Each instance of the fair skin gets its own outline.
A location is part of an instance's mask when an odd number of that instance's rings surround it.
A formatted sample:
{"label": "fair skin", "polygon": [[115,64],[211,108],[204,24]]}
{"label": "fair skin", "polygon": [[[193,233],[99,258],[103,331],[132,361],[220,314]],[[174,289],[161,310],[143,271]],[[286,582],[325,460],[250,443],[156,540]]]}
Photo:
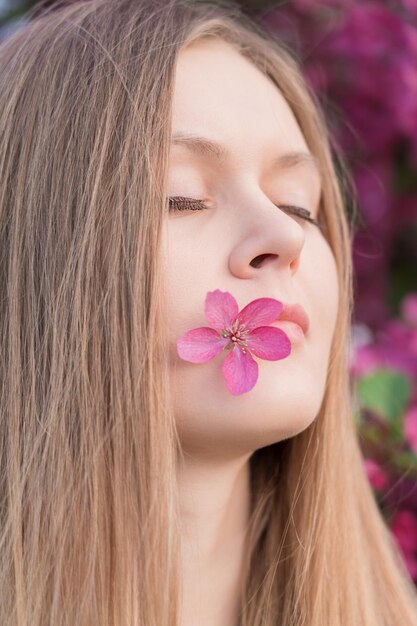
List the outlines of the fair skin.
{"label": "fair skin", "polygon": [[[182,626],[233,626],[237,624],[243,541],[249,513],[249,458],[255,450],[296,435],[310,425],[317,415],[324,395],[331,342],[335,325],[339,293],[335,259],[323,232],[316,226],[276,206],[284,203],[304,207],[317,219],[320,197],[320,177],[314,169],[304,164],[281,171],[271,166],[273,158],[291,151],[310,152],[295,117],[275,84],[224,41],[197,42],[181,52],[176,72],[172,125],[172,133],[188,132],[223,143],[229,155],[220,163],[213,154],[195,152],[181,143],[172,143],[169,168],[169,195],[205,200],[208,210],[170,211],[166,224],[166,292],[169,315],[170,366],[176,421],[184,453],[178,472],[182,521]],[[232,293],[241,308],[255,298],[270,297],[285,303],[301,303],[310,318],[310,327],[304,341],[292,346],[292,353],[285,359],[271,361],[258,359],[259,378],[252,391],[235,397],[228,392],[220,369],[222,354],[206,363],[191,363],[178,358],[175,341],[189,329],[208,325],[203,309],[206,292],[217,289]],[[250,263],[260,254],[266,255],[257,268]]]}

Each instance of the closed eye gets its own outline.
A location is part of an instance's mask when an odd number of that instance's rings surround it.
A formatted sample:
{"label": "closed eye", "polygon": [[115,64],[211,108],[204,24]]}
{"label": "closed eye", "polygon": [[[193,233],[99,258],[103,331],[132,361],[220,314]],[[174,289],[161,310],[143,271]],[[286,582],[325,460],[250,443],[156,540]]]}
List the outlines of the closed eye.
{"label": "closed eye", "polygon": [[[169,198],[169,210],[176,211],[185,211],[187,210],[194,211],[206,210],[210,208],[201,200],[189,198],[180,196],[174,196]],[[284,209],[300,217],[322,229],[324,228],[323,224],[319,221],[311,217],[310,211],[295,205],[279,204],[277,208]]]}

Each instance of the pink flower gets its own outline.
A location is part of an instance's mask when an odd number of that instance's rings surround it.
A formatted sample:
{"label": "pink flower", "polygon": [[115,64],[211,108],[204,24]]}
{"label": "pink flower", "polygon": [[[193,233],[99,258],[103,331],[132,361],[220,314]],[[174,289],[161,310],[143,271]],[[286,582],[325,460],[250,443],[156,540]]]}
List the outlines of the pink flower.
{"label": "pink flower", "polygon": [[388,485],[389,481],[387,475],[380,465],[376,462],[369,458],[364,460],[364,464],[366,473],[369,481],[373,488],[380,491],[385,489]]}
{"label": "pink flower", "polygon": [[414,453],[417,454],[417,405],[409,408],[404,417],[404,432],[410,446]]}
{"label": "pink flower", "polygon": [[253,300],[240,311],[234,297],[229,293],[217,289],[206,294],[204,313],[211,326],[195,328],[187,332],[177,340],[177,352],[182,359],[194,363],[202,363],[211,360],[224,350],[229,352],[222,364],[221,370],[231,395],[239,395],[251,390],[258,381],[258,365],[251,355],[251,353],[260,358],[273,361],[283,359],[291,353],[291,343],[285,332],[278,328],[267,326],[278,318],[284,306],[279,300],[271,298],[261,298]]}
{"label": "pink flower", "polygon": [[402,301],[401,306],[402,313],[404,318],[409,324],[411,326],[417,327],[417,293],[412,292],[408,294]]}
{"label": "pink flower", "polygon": [[405,509],[397,511],[393,517],[390,524],[391,530],[402,550],[407,553],[414,552],[417,550],[417,519],[414,513],[408,510]]}

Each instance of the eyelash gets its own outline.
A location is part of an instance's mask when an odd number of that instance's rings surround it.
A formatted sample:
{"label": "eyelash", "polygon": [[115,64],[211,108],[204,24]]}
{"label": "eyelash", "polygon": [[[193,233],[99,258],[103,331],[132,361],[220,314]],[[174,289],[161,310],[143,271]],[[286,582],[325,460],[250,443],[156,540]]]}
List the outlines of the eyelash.
{"label": "eyelash", "polygon": [[[207,205],[205,205],[203,201],[195,199],[179,196],[174,196],[169,198],[168,198],[170,210],[176,210],[181,211],[188,210],[195,211],[208,209]],[[283,209],[288,209],[295,214],[318,227],[318,228],[323,229],[323,224],[311,217],[311,213],[306,209],[293,205],[280,204],[276,207]]]}

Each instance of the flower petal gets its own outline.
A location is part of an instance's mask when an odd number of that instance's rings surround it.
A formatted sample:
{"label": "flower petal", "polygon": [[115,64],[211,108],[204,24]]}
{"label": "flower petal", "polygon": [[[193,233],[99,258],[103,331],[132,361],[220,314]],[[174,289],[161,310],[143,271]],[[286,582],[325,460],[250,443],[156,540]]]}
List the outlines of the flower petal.
{"label": "flower petal", "polygon": [[195,363],[199,363],[206,362],[214,358],[229,342],[229,338],[222,338],[217,331],[208,327],[201,327],[190,330],[178,339],[176,343],[179,356],[184,360]]}
{"label": "flower petal", "polygon": [[244,354],[240,347],[236,345],[229,353],[222,363],[222,371],[228,390],[234,395],[240,395],[252,389],[256,383],[258,378],[258,364],[252,357],[248,351]]}
{"label": "flower petal", "polygon": [[291,342],[286,333],[281,329],[269,326],[262,326],[256,328],[249,333],[246,339],[247,346],[251,352],[260,358],[273,361],[285,358],[291,353]]}
{"label": "flower petal", "polygon": [[208,292],[206,296],[204,309],[205,315],[211,326],[219,330],[232,326],[238,313],[238,304],[233,296],[228,292],[223,292],[218,289],[211,292]]}
{"label": "flower petal", "polygon": [[283,308],[283,303],[273,298],[258,298],[249,303],[237,314],[241,324],[243,323],[246,327],[250,327],[254,328],[256,327],[270,324],[278,318]]}

